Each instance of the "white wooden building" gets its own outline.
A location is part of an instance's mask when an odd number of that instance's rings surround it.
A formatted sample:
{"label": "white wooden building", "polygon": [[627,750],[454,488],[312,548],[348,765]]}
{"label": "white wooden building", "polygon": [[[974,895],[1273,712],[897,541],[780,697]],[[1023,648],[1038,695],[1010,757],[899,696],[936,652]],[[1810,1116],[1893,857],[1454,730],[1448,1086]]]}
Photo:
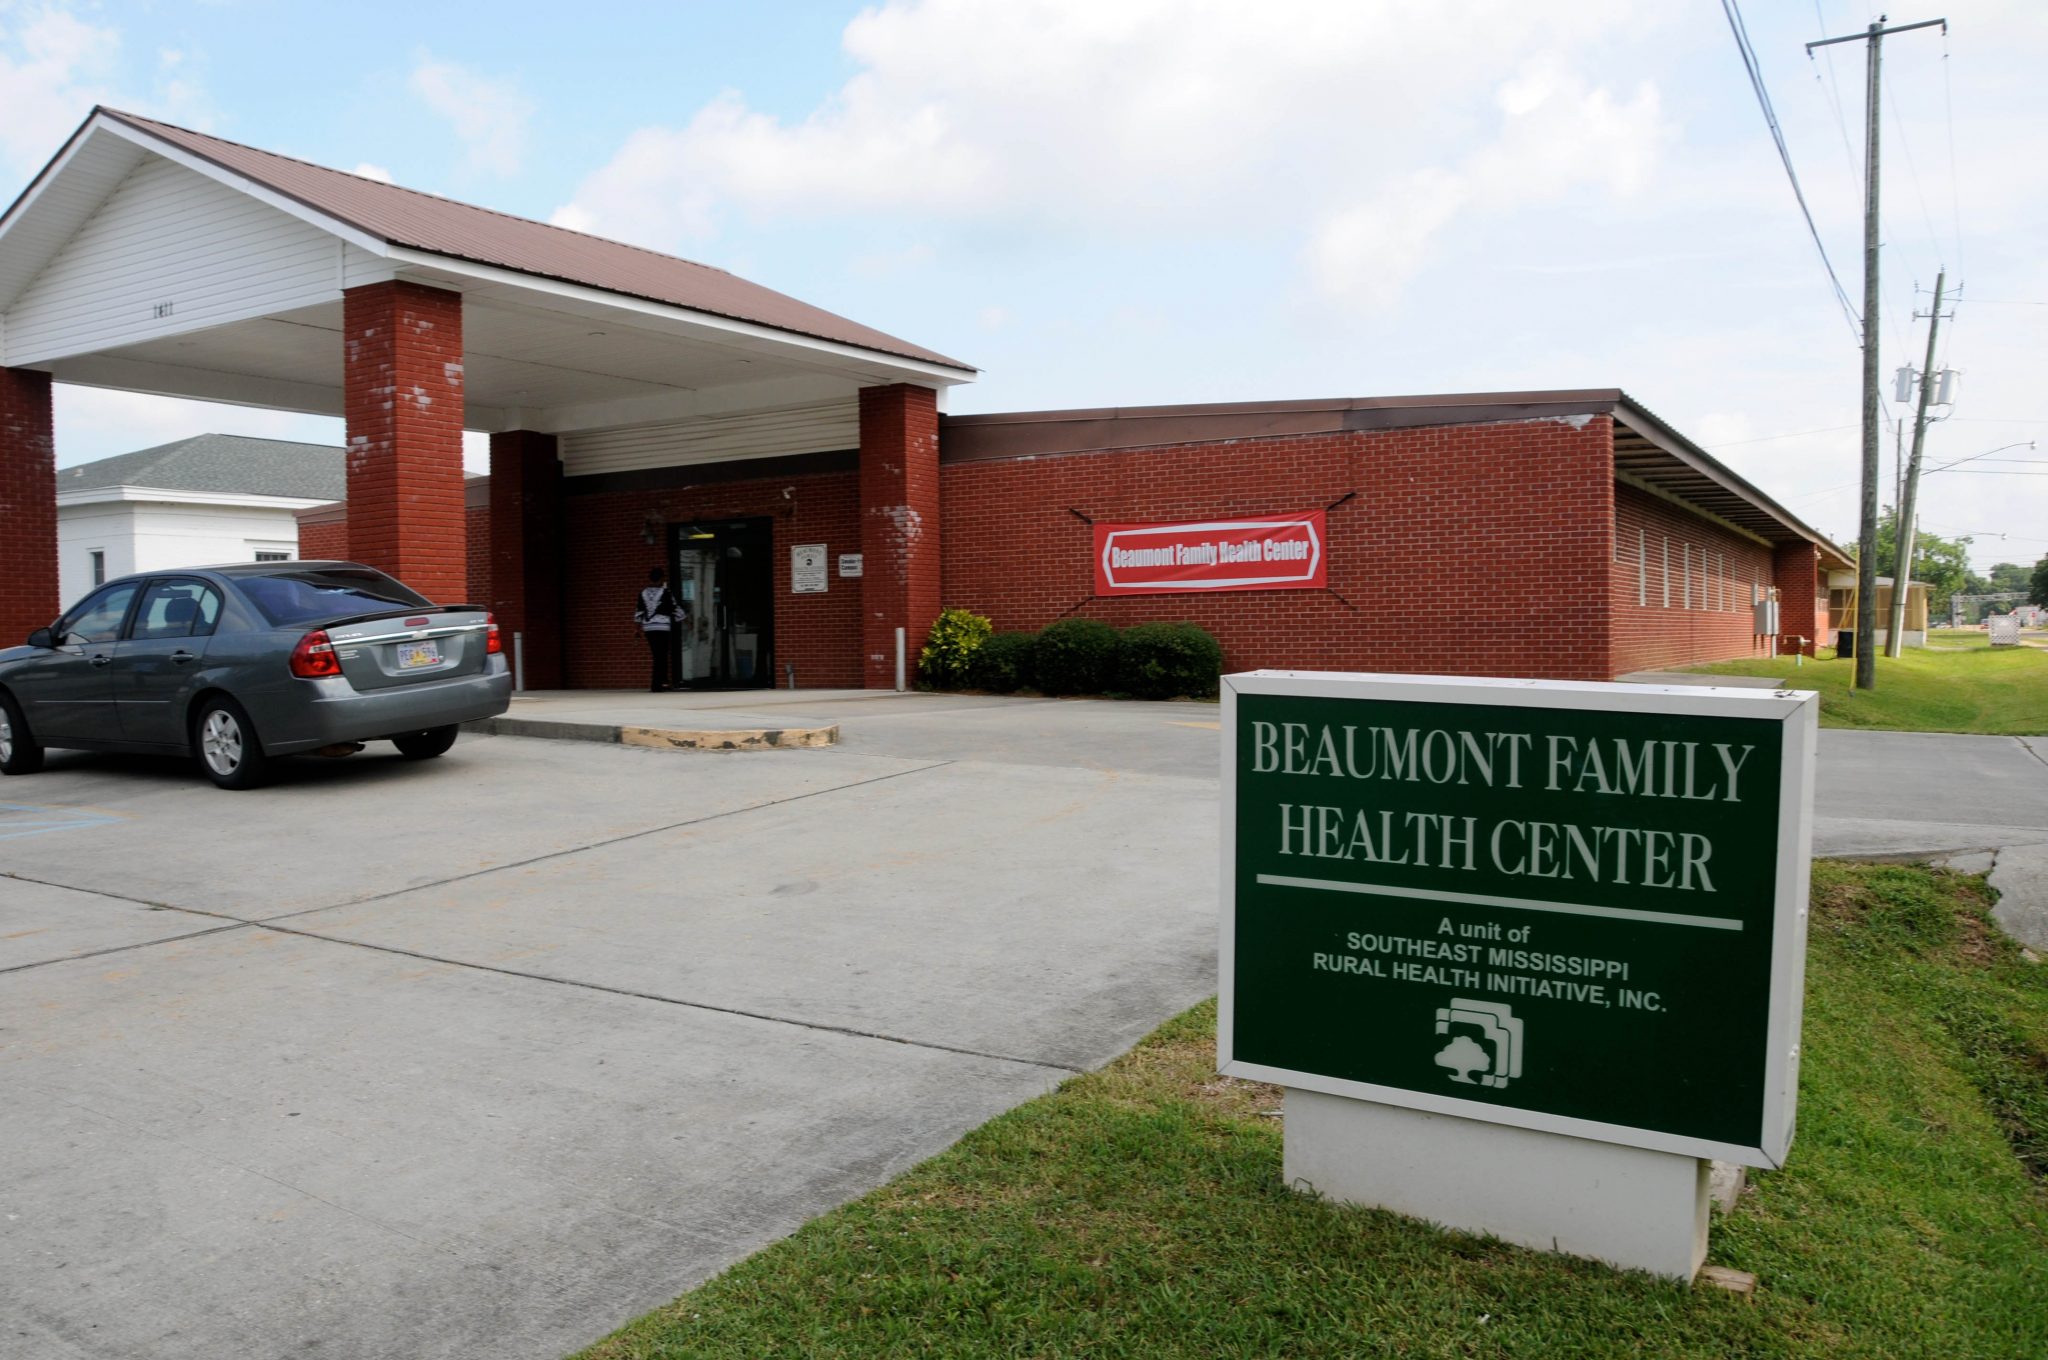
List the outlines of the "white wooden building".
{"label": "white wooden building", "polygon": [[59,591],[66,608],[97,583],[133,572],[237,561],[289,559],[298,555],[298,510],[337,500],[345,494],[344,453],[339,447],[216,434],[208,434],[57,470],[57,498]]}

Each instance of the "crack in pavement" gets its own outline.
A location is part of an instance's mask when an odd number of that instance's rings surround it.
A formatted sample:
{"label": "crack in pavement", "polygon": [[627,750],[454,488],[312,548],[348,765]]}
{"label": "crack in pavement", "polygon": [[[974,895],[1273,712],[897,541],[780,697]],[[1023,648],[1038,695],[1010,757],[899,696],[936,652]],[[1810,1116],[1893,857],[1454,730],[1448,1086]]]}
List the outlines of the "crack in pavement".
{"label": "crack in pavement", "polygon": [[922,773],[957,763],[949,760],[673,822],[424,883],[268,917],[247,918],[1,871],[0,878],[40,884],[154,909],[219,920],[227,924],[177,935],[0,968],[1,975],[247,929],[256,929],[476,971],[835,1034],[1074,1074],[1084,1070],[1070,1064],[967,1048],[854,1027],[773,1014],[464,960],[277,924],[287,919],[385,900],[619,844],[644,837]]}

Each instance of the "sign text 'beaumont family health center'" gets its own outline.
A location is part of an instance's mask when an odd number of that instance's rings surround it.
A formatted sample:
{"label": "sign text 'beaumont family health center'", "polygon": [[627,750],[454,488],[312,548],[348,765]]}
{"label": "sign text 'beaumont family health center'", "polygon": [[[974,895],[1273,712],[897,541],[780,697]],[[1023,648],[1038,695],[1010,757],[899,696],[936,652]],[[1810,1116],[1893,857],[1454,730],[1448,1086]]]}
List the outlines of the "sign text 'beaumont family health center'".
{"label": "sign text 'beaumont family health center'", "polygon": [[1781,1155],[1789,1122],[1803,939],[1805,810],[1798,794],[1814,723],[1811,695],[1652,692],[1640,687],[1261,673],[1225,678],[1226,784],[1225,1044],[1231,1074],[1561,1132],[1766,1163]]}
{"label": "sign text 'beaumont family health center'", "polygon": [[1095,595],[1154,594],[1175,592],[1322,589],[1327,585],[1327,556],[1324,512],[1316,511],[1293,515],[1248,517],[1163,524],[1095,524]]}

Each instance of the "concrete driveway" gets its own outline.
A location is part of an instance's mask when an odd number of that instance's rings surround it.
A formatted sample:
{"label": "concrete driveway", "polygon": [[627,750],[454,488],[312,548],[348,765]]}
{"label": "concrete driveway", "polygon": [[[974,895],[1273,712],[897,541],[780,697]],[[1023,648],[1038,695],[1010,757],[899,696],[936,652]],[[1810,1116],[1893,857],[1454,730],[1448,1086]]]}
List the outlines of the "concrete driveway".
{"label": "concrete driveway", "polygon": [[44,774],[0,785],[0,1356],[559,1356],[949,1144],[967,1129],[1113,1054],[1214,987],[1215,708],[907,699],[848,722],[841,749],[701,756],[514,738],[466,738],[442,761],[413,766],[383,755],[294,764],[276,789],[224,795],[170,763],[58,754]]}
{"label": "concrete driveway", "polygon": [[[279,788],[234,796],[166,763],[58,754],[47,773],[0,786],[0,1357],[559,1356],[945,1146],[977,1123],[1122,1050],[1148,1028],[1214,990],[1215,707],[804,693],[737,697],[568,696],[524,708],[584,722],[839,723],[843,745],[830,750],[694,755],[508,737],[464,739],[444,760],[416,767],[381,754],[293,765]],[[1816,847],[1822,853],[1911,853],[2048,841],[2048,744],[1993,738],[1823,732]]]}

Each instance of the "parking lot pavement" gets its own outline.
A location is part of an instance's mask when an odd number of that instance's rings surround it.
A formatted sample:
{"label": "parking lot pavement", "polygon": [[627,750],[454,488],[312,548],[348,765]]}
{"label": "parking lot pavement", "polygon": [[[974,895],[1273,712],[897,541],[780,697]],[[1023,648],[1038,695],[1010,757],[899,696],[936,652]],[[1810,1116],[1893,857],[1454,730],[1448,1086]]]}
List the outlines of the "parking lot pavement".
{"label": "parking lot pavement", "polygon": [[[227,795],[172,764],[58,754],[45,774],[5,784],[26,832],[0,845],[0,1345],[0,1356],[559,1356],[937,1150],[986,1118],[1121,1050],[1153,1024],[1214,990],[1215,734],[1151,706],[1100,705],[1067,733],[1002,735],[939,726],[858,749],[699,756],[513,738],[466,738],[443,760],[416,765],[377,755],[294,764],[276,789]],[[1207,778],[1110,768],[1116,750],[1202,743]],[[1030,762],[985,758],[984,747],[1029,749]]]}

